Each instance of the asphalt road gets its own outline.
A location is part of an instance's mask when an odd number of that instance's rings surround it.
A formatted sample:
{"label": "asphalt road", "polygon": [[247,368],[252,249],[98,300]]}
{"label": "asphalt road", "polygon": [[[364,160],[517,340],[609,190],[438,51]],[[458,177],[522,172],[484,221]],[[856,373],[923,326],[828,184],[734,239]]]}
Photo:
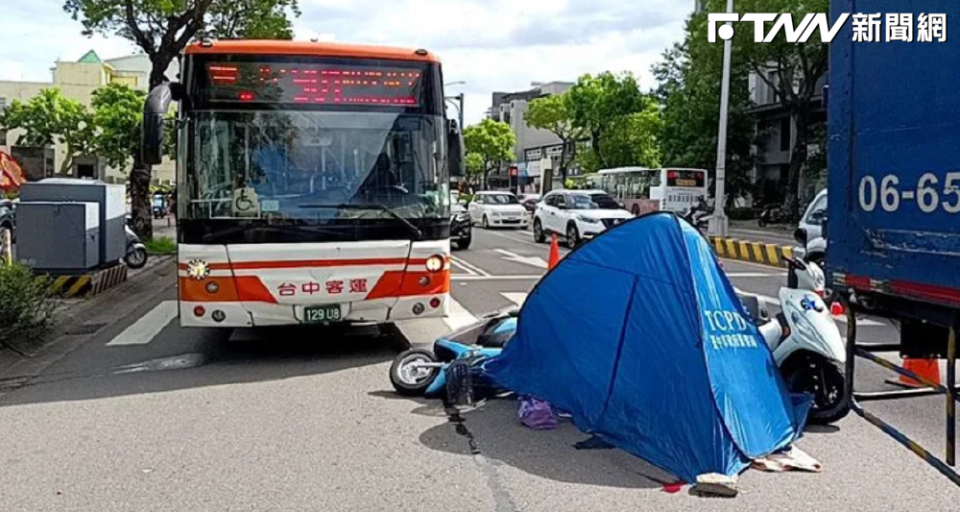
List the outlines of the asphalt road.
{"label": "asphalt road", "polygon": [[[515,402],[501,399],[462,414],[466,421],[458,428],[436,401],[400,398],[393,393],[386,374],[399,338],[311,329],[224,332],[180,329],[169,314],[175,291],[172,265],[142,274],[111,304],[85,321],[93,335],[75,331],[42,355],[0,375],[0,510],[7,511],[421,511],[447,510],[568,512],[585,510],[890,511],[955,511],[960,491],[923,462],[855,415],[833,427],[810,430],[798,445],[825,465],[822,474],[767,474],[748,470],[740,480],[741,496],[734,500],[711,500],[663,492],[662,484],[671,478],[620,450],[578,451],[571,446],[587,437],[567,422],[555,431],[535,432],[518,425]],[[549,247],[533,243],[529,231],[477,231],[472,249],[455,253],[453,296],[458,305],[449,319],[404,323],[399,331],[414,344],[429,344],[433,337],[487,312],[521,302],[544,270]],[[942,398],[870,404],[875,411],[942,455]],[[773,298],[785,278],[779,270],[728,261],[724,266],[738,289]],[[857,376],[860,389],[881,389],[888,374],[861,365]],[[863,329],[866,337],[880,341],[896,338],[892,328],[880,323]],[[42,365],[48,366],[35,378],[21,378]]]}

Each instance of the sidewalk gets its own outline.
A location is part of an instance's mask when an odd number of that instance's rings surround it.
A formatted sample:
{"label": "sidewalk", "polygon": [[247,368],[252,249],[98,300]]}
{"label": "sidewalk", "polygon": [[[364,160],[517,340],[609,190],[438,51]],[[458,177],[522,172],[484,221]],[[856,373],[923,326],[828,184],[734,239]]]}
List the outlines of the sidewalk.
{"label": "sidewalk", "polygon": [[798,245],[793,236],[796,225],[791,224],[775,225],[760,227],[755,219],[751,221],[730,221],[729,226],[729,237],[738,240],[769,244],[788,245]]}
{"label": "sidewalk", "polygon": [[176,241],[176,220],[172,217],[168,216],[167,218],[161,219],[153,219],[153,228],[154,238],[169,238]]}

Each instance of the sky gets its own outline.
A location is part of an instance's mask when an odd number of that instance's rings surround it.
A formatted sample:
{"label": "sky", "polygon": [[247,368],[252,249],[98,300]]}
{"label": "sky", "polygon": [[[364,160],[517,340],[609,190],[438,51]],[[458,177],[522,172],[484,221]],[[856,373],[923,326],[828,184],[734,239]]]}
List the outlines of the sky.
{"label": "sky", "polygon": [[[684,19],[692,12],[694,0],[300,0],[302,16],[294,20],[295,39],[377,44],[428,49],[442,58],[445,82],[467,82],[447,87],[447,95],[465,93],[465,116],[468,124],[479,121],[491,105],[492,91],[512,92],[529,89],[532,82],[575,81],[580,74],[607,71],[632,71],[645,89],[654,86],[650,69],[664,49],[682,37]],[[50,68],[59,60],[76,60],[92,48],[104,59],[135,53],[136,48],[122,38],[97,36],[90,38],[81,35],[81,25],[62,10],[63,0],[12,0],[4,5],[4,21],[0,36],[0,80],[50,81]]]}

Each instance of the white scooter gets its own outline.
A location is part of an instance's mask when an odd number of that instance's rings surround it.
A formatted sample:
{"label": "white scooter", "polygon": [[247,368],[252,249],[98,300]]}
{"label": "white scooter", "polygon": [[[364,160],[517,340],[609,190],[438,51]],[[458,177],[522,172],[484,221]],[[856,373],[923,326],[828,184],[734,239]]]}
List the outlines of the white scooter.
{"label": "white scooter", "polygon": [[[811,423],[828,424],[838,421],[850,412],[850,402],[847,387],[849,383],[845,375],[846,350],[844,341],[828,307],[822,297],[825,290],[825,277],[821,268],[815,263],[794,258],[787,260],[789,266],[788,285],[779,291],[780,312],[775,318],[764,321],[763,315],[750,311],[758,323],[759,330],[769,347],[790,391],[794,393],[806,393],[813,396],[814,402],[808,418]],[[756,297],[742,297],[748,310],[754,309],[747,302],[756,302]]]}
{"label": "white scooter", "polygon": [[126,252],[123,260],[129,269],[139,269],[144,267],[147,263],[148,255],[146,247],[135,233],[130,226],[130,218],[128,215],[125,226],[126,246]]}

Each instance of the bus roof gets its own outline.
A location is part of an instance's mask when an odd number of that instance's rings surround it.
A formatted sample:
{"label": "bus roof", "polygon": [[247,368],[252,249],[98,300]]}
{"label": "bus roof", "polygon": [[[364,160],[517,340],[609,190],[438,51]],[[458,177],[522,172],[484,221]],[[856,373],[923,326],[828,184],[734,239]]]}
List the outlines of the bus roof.
{"label": "bus roof", "polygon": [[603,175],[611,174],[615,174],[631,172],[648,171],[657,170],[643,167],[621,167],[619,168],[606,169],[598,171],[598,174],[605,174]]}
{"label": "bus roof", "polygon": [[613,174],[619,174],[632,172],[649,171],[668,171],[672,170],[679,171],[695,171],[706,172],[705,169],[686,168],[678,167],[663,167],[655,169],[640,167],[623,167],[619,168],[615,168],[598,171],[598,174],[606,175]]}
{"label": "bus roof", "polygon": [[230,40],[226,41],[214,41],[208,44],[192,43],[185,48],[185,54],[241,54],[264,55],[291,55],[364,58],[373,59],[400,60],[439,63],[440,59],[434,54],[425,50],[418,50],[401,48],[338,43],[276,40]]}

